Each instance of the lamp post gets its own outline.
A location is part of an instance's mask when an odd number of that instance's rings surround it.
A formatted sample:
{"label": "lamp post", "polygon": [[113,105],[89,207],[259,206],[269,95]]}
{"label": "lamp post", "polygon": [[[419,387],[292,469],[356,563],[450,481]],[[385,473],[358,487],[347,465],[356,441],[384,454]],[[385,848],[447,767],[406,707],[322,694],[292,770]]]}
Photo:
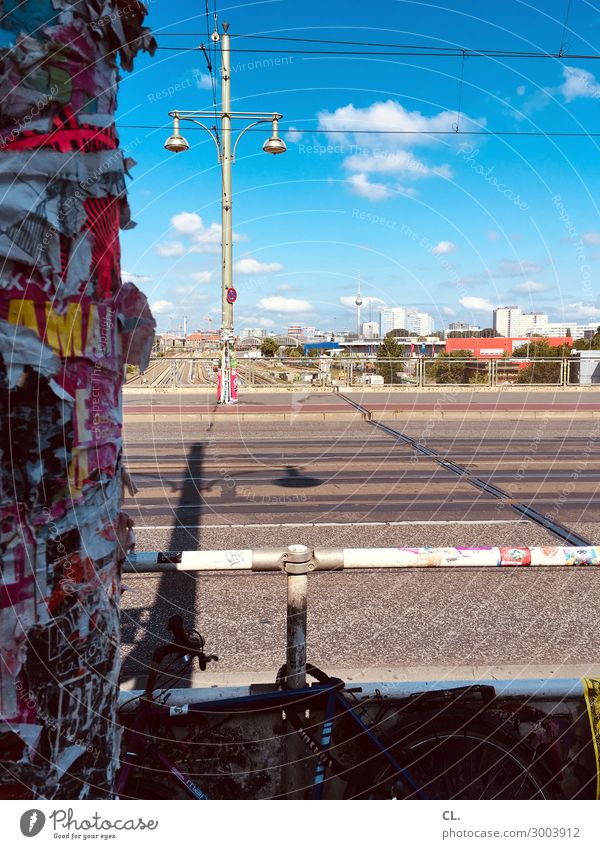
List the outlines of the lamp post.
{"label": "lamp post", "polygon": [[[212,36],[212,41],[220,43],[221,53],[221,111],[190,111],[174,110],[169,113],[173,120],[173,132],[164,145],[167,150],[177,153],[188,151],[190,145],[180,132],[180,121],[188,121],[197,125],[209,133],[216,147],[222,174],[222,220],[221,243],[222,247],[221,286],[220,376],[217,393],[217,404],[232,404],[237,400],[237,377],[233,361],[233,305],[237,297],[232,278],[232,168],[238,143],[243,135],[251,128],[263,123],[272,123],[271,135],[262,146],[264,152],[276,155],[286,151],[285,142],[279,137],[278,122],[283,116],[278,113],[231,112],[231,102],[230,37],[228,33],[229,24],[223,22],[221,34],[216,29]],[[232,120],[251,121],[239,132],[232,145]],[[220,121],[220,134],[215,126],[209,128],[203,121],[216,118]]]}

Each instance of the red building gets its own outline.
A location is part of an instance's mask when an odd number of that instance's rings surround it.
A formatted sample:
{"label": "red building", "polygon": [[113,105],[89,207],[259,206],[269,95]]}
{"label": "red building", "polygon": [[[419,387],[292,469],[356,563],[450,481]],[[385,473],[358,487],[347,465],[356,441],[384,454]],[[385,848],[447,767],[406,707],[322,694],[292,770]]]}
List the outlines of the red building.
{"label": "red building", "polygon": [[[514,348],[534,342],[538,337],[525,337],[513,338],[499,337],[485,338],[470,337],[466,338],[452,338],[446,339],[446,353],[462,350],[469,351],[473,356],[492,359],[502,357],[506,355],[512,355]],[[557,347],[564,344],[573,345],[572,337],[542,337],[550,346]]]}

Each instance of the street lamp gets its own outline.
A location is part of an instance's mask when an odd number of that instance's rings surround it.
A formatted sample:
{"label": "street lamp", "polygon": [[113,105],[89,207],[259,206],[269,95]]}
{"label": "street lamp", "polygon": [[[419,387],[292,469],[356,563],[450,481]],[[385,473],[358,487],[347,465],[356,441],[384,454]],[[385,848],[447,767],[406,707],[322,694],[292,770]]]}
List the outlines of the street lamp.
{"label": "street lamp", "polygon": [[[230,108],[231,99],[230,86],[231,71],[230,66],[230,38],[228,34],[229,24],[223,23],[222,35],[215,31],[211,39],[221,45],[221,112],[211,111],[187,111],[175,110],[168,112],[173,120],[173,131],[164,145],[169,152],[180,153],[189,150],[189,144],[180,131],[180,121],[188,121],[201,127],[210,135],[216,147],[218,159],[222,173],[222,221],[221,242],[222,246],[220,359],[221,365],[217,394],[217,404],[233,404],[237,399],[237,373],[233,351],[233,305],[238,295],[232,284],[232,164],[235,160],[235,153],[241,137],[250,129],[260,124],[271,123],[271,135],[263,144],[263,151],[275,155],[287,152],[285,142],[279,137],[278,124],[283,115],[275,113],[232,112]],[[231,120],[251,121],[238,134],[232,146]],[[220,119],[220,134],[214,125],[211,129],[200,119],[209,120]]]}

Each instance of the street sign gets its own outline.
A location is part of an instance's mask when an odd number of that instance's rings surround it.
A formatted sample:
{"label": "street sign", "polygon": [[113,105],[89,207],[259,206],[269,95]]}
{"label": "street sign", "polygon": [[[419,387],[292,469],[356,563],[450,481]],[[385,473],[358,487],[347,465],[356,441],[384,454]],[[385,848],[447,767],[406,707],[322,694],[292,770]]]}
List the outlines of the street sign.
{"label": "street sign", "polygon": [[232,287],[231,287],[227,289],[227,292],[226,297],[228,304],[232,304],[236,301],[237,297],[237,291]]}

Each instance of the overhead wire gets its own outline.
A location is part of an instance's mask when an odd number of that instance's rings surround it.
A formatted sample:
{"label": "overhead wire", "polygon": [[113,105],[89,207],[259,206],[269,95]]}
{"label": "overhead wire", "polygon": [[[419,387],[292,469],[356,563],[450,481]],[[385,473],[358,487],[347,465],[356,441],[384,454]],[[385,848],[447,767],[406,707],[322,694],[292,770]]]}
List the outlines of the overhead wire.
{"label": "overhead wire", "polygon": [[[317,132],[329,134],[345,134],[404,135],[427,136],[454,136],[458,135],[467,136],[498,136],[537,137],[586,137],[593,138],[600,137],[600,132],[542,131],[517,131],[473,130],[392,130],[364,129],[353,127],[337,130],[312,127],[303,129],[304,132]],[[121,129],[134,129],[169,130],[169,125],[151,125],[117,124]],[[188,127],[185,131],[201,131],[200,127]],[[247,132],[265,132],[259,128],[251,128]],[[230,131],[235,131],[237,127],[232,127]]]}
{"label": "overhead wire", "polygon": [[[446,52],[441,52],[437,50],[424,51],[410,50],[386,51],[362,51],[294,50],[285,50],[286,54],[329,56],[354,56],[363,57],[376,56],[403,57],[410,56],[418,58],[423,57],[427,58],[432,57],[445,58],[460,57],[464,54],[470,58],[536,59],[583,60],[600,60],[600,54],[579,54],[503,51],[480,51],[464,48]],[[256,54],[281,54],[283,50],[277,49],[229,48],[231,53]],[[167,45],[169,46],[157,46],[157,50],[184,53],[198,51],[200,47],[180,47]]]}

